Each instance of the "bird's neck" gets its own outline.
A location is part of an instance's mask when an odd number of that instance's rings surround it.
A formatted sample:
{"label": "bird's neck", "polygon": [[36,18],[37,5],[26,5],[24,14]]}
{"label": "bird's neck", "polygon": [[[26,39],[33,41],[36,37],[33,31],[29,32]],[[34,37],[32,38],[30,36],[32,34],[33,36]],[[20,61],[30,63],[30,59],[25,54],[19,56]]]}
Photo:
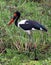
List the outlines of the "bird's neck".
{"label": "bird's neck", "polygon": [[16,17],[15,24],[17,26],[18,26],[18,22],[19,16],[17,19]]}

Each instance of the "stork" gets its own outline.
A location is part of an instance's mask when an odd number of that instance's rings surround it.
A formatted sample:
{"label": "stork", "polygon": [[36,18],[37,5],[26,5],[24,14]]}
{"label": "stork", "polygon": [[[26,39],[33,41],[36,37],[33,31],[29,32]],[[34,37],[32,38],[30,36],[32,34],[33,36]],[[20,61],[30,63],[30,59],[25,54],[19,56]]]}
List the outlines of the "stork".
{"label": "stork", "polygon": [[35,29],[47,32],[47,29],[42,25],[36,21],[34,20],[35,21],[31,20],[24,19],[26,20],[21,20],[19,23],[18,20],[20,17],[20,13],[21,12],[17,11],[15,13],[14,11],[14,16],[13,17],[8,24],[9,25],[13,23],[15,20],[15,24],[17,27],[21,27],[24,31],[28,33],[30,40],[31,38],[31,30],[37,30]]}
{"label": "stork", "polygon": [[18,11],[14,12],[14,13],[13,17],[8,24],[9,25],[13,23],[15,20],[15,25],[18,27],[22,28],[24,31],[28,33],[30,41],[31,39],[31,30],[37,30],[35,29],[47,32],[47,29],[42,25],[36,21],[34,20],[35,21],[31,20],[24,19],[26,20],[21,20],[19,23],[18,20],[19,19],[21,14],[19,13],[21,12]]}

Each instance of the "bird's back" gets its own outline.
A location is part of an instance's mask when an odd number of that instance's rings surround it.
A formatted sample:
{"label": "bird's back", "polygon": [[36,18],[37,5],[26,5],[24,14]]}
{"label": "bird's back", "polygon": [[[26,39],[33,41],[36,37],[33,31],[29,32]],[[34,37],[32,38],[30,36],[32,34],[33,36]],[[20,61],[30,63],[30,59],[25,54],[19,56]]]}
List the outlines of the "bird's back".
{"label": "bird's back", "polygon": [[47,32],[47,28],[46,30],[45,26],[42,25],[38,22],[34,20],[35,21],[30,20],[26,22],[30,23],[28,24],[31,24],[32,28],[39,30],[43,30]]}

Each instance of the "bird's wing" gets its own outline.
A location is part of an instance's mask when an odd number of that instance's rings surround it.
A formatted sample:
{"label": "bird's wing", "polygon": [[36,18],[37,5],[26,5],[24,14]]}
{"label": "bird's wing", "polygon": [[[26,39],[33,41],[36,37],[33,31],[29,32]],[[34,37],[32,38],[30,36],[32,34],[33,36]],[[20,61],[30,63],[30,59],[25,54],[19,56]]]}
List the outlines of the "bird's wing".
{"label": "bird's wing", "polygon": [[42,30],[43,30],[47,32],[47,30],[44,25],[41,24],[35,21],[33,22],[33,26],[35,29]]}
{"label": "bird's wing", "polygon": [[24,24],[20,24],[20,27],[25,30],[31,30],[32,28],[31,24],[26,23]]}

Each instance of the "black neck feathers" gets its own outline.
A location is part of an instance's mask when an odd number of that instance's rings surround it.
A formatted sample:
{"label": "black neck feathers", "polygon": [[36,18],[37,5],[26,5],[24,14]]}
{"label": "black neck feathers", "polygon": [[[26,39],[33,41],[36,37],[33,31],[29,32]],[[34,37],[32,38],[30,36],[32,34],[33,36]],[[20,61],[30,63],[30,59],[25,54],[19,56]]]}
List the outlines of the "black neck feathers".
{"label": "black neck feathers", "polygon": [[15,23],[16,26],[18,26],[18,18],[16,18]]}
{"label": "black neck feathers", "polygon": [[17,11],[15,12],[17,16],[15,20],[15,25],[18,26],[18,22],[17,22],[20,17],[20,12]]}

